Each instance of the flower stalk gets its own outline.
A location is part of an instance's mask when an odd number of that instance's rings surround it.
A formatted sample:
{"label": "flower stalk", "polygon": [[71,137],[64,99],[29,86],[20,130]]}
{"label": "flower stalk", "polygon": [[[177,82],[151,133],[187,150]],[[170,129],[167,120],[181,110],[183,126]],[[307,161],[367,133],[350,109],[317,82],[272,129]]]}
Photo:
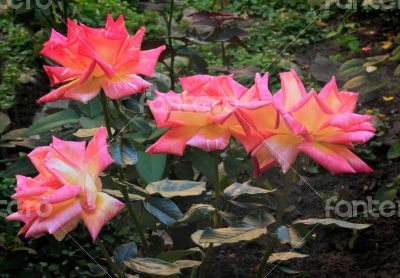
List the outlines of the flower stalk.
{"label": "flower stalk", "polygon": [[126,187],[122,186],[119,188],[123,196],[127,206],[129,216],[131,217],[132,222],[133,222],[136,229],[139,234],[143,248],[143,252],[146,257],[151,257],[152,255],[147,241],[143,231],[143,228],[132,207],[130,203],[128,192]]}
{"label": "flower stalk", "polygon": [[287,173],[283,175],[283,186],[282,191],[279,198],[278,206],[276,216],[276,228],[275,232],[271,235],[267,237],[267,247],[265,251],[262,259],[258,269],[256,277],[259,278],[263,278],[263,277],[269,258],[279,243],[279,239],[277,235],[277,230],[283,223],[283,219],[285,212],[287,201],[290,191],[291,186],[295,180],[295,173],[296,173],[294,169],[290,169]]}
{"label": "flower stalk", "polygon": [[[150,257],[151,255],[151,251],[149,247],[140,222],[135,213],[130,203],[128,192],[126,187],[120,186],[119,189],[123,196],[125,202],[127,206],[128,213],[136,229],[140,236],[144,251],[145,256]],[[100,94],[100,99],[102,103],[104,117],[109,139],[111,140],[112,136],[110,121],[110,115],[106,96],[102,90]],[[120,175],[121,179],[124,179],[123,170],[124,169],[120,169]],[[120,115],[123,116],[122,109],[123,108],[119,107],[117,109]]]}
{"label": "flower stalk", "polygon": [[98,244],[98,245],[102,254],[105,258],[108,264],[114,273],[117,274],[118,277],[122,278],[126,277],[125,276],[122,271],[118,270],[118,269],[115,263],[112,259],[108,252],[106,247],[103,241],[99,239]]}
{"label": "flower stalk", "polygon": [[112,140],[113,135],[112,134],[111,126],[111,122],[109,110],[107,102],[107,98],[103,90],[102,89],[99,96],[102,104],[102,106],[104,118],[105,123],[108,137],[109,140],[108,141]]}

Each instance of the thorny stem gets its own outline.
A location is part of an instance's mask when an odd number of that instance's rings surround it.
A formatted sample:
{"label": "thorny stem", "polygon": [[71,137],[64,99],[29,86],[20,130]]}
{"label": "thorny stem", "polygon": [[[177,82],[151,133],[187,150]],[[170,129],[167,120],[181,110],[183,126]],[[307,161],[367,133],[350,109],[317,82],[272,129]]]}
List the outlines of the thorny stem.
{"label": "thorny stem", "polygon": [[108,107],[107,102],[107,98],[102,90],[101,89],[100,95],[100,99],[102,104],[103,114],[108,136],[108,141],[112,140],[112,134],[110,120],[110,116]]}
{"label": "thorny stem", "polygon": [[216,209],[214,219],[214,228],[219,228],[221,225],[221,217],[219,212],[222,210],[221,193],[219,177],[219,172],[218,168],[219,162],[219,155],[218,151],[214,151],[213,153],[214,159],[214,187],[216,202]]}
{"label": "thorny stem", "polygon": [[224,42],[222,40],[221,42],[221,46],[222,58],[223,66],[226,66],[228,69],[229,67],[226,54]]}
{"label": "thorny stem", "polygon": [[126,187],[121,185],[120,190],[123,195],[128,211],[132,221],[134,224],[138,232],[141,239],[141,242],[143,246],[144,251],[144,255],[148,257],[151,257],[151,251],[149,247],[143,231],[143,228],[132,207],[129,198],[128,192]]}
{"label": "thorny stem", "polygon": [[[120,185],[119,189],[123,196],[131,219],[134,224],[139,235],[144,249],[144,254],[147,256],[151,256],[151,252],[144,234],[143,229],[139,220],[136,216],[130,203],[128,192],[126,187]],[[100,98],[102,105],[104,116],[107,132],[110,141],[112,138],[112,133],[110,123],[110,116],[107,103],[107,98],[102,90],[100,93]],[[121,179],[124,179],[123,170],[124,169],[120,169],[120,173]],[[121,107],[117,107],[119,113],[122,115]]]}
{"label": "thorny stem", "polygon": [[[290,190],[295,177],[295,173],[291,168],[283,177],[283,187],[282,192],[279,198],[278,206],[276,216],[276,225],[277,229],[282,225],[283,221],[283,217],[285,213],[286,205]],[[269,257],[270,257],[274,250],[280,242],[277,236],[277,230],[275,233],[269,236],[268,235],[267,247],[265,251],[262,259],[258,269],[256,277],[259,278],[263,278],[263,275],[268,262]]]}
{"label": "thorny stem", "polygon": [[106,260],[108,264],[111,268],[113,272],[117,274],[118,277],[123,278],[126,276],[119,270],[115,264],[115,263],[111,258],[103,241],[101,240],[99,240],[98,242],[98,246],[100,247],[101,254],[102,253]]}
{"label": "thorny stem", "polygon": [[[216,229],[220,228],[221,224],[221,218],[220,211],[222,211],[221,192],[219,177],[219,172],[218,168],[219,162],[219,154],[218,150],[213,152],[214,162],[214,189],[216,201],[216,208],[214,216],[214,228]],[[205,272],[208,266],[211,255],[212,255],[213,245],[214,244],[210,243],[207,248],[205,256],[203,265],[200,271],[200,277],[204,277],[205,276]]]}

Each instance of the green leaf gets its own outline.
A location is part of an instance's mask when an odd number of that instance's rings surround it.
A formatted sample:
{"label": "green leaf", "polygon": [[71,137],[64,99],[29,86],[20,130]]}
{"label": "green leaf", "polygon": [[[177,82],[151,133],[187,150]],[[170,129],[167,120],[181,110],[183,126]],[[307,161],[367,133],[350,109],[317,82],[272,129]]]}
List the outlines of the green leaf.
{"label": "green leaf", "polygon": [[95,117],[100,115],[102,111],[102,108],[101,103],[98,97],[97,97],[93,99],[86,104],[80,102],[76,102],[76,104],[80,111],[87,116],[91,118],[95,118]]}
{"label": "green leaf", "polygon": [[33,165],[30,160],[27,156],[25,156],[12,164],[9,166],[3,171],[2,171],[0,175],[4,177],[9,178],[13,177],[17,174],[22,175],[26,175],[26,176],[37,173],[36,169]]}
{"label": "green leaf", "polygon": [[148,154],[144,152],[138,151],[138,161],[136,165],[136,168],[139,174],[144,180],[148,184],[157,181],[161,179],[163,175],[166,163],[167,156],[164,154]]}
{"label": "green leaf", "polygon": [[[124,199],[123,195],[119,190],[107,189],[103,189],[102,191],[107,194],[118,199]],[[131,193],[128,193],[128,197],[130,201],[141,201],[145,200],[145,196],[144,198],[143,196]]]}
{"label": "green leaf", "polygon": [[239,222],[242,227],[260,228],[264,228],[275,222],[275,220],[273,216],[264,210],[260,209],[258,210],[252,211],[247,215]]}
{"label": "green leaf", "polygon": [[389,82],[387,80],[377,76],[373,76],[359,75],[361,76],[357,76],[346,82],[343,86],[344,89],[349,89],[356,90],[364,94],[366,94],[377,90]]}
{"label": "green leaf", "polygon": [[268,190],[257,187],[252,186],[247,183],[241,183],[235,182],[224,190],[224,193],[228,198],[233,199],[245,194],[254,195],[263,194],[261,195],[267,194],[271,194],[269,193],[276,191],[274,190]]}
{"label": "green leaf", "polygon": [[392,145],[388,151],[387,156],[388,159],[394,159],[400,157],[400,139],[399,139]]}
{"label": "green leaf", "polygon": [[308,257],[308,255],[291,251],[292,252],[280,252],[271,254],[271,255],[268,260],[268,263],[273,263],[279,261],[279,262],[297,258],[303,258]]}
{"label": "green leaf", "polygon": [[338,74],[338,78],[342,80],[346,80],[359,74],[363,73],[365,70],[363,66],[364,62],[364,60],[360,59],[352,59],[350,60],[345,62],[340,68]]}
{"label": "green leaf", "polygon": [[226,228],[214,229],[207,227],[201,235],[199,242],[202,243],[236,243],[240,241],[247,241],[252,240],[261,236],[262,235],[267,233],[267,228],[239,228],[241,227],[236,228],[230,227],[232,228]]}
{"label": "green leaf", "polygon": [[176,250],[163,252],[157,255],[156,258],[167,262],[174,262],[181,259],[181,258],[195,254],[200,252],[200,250],[193,249],[191,250]]}
{"label": "green leaf", "polygon": [[329,225],[334,225],[339,227],[351,229],[360,230],[368,228],[371,224],[363,224],[353,223],[346,221],[329,218],[322,219],[310,218],[308,219],[301,220],[297,220],[292,224],[316,225],[314,224]]}
{"label": "green leaf", "polygon": [[3,133],[10,123],[10,117],[9,119],[8,115],[4,114],[5,113],[0,112],[0,133]]}
{"label": "green leaf", "polygon": [[231,202],[238,203],[236,202],[243,203],[250,203],[265,204],[269,203],[270,198],[269,194],[276,190],[268,190],[248,185],[248,182],[242,184],[237,182],[235,182],[224,190],[224,194],[229,198]]}
{"label": "green leaf", "polygon": [[150,197],[144,204],[145,207],[147,211],[155,216],[162,223],[166,225],[171,225],[175,223],[176,221],[182,217],[182,213],[175,203],[169,199],[154,197]]}
{"label": "green leaf", "polygon": [[152,258],[135,258],[125,262],[126,266],[139,273],[162,276],[167,276],[176,274],[180,274],[180,269],[176,264],[163,261],[158,259]]}
{"label": "green leaf", "polygon": [[129,165],[135,165],[138,160],[138,157],[137,152],[133,144],[128,140],[121,139],[123,140],[113,142],[109,148],[109,150],[113,159],[116,164],[125,167]]}
{"label": "green leaf", "polygon": [[395,61],[399,61],[400,59],[400,46],[398,46],[392,51],[391,55],[393,56],[388,60]]}
{"label": "green leaf", "polygon": [[206,182],[200,182],[181,180],[174,180],[164,179],[164,180],[151,183],[146,187],[146,191],[152,194],[159,194],[166,198],[170,198],[180,196],[182,197],[187,196],[194,196],[201,195],[206,189]]}
{"label": "green leaf", "polygon": [[101,126],[104,126],[104,117],[102,116],[98,116],[94,118],[91,118],[83,116],[79,118],[79,124],[80,124],[82,128],[86,129],[97,128]]}
{"label": "green leaf", "polygon": [[389,54],[384,54],[386,55],[382,55],[371,57],[366,58],[367,62],[365,62],[363,66],[366,67],[370,66],[374,66],[387,60],[390,56]]}
{"label": "green leaf", "polygon": [[130,122],[130,126],[136,131],[141,132],[145,134],[149,134],[152,132],[152,128],[148,123],[148,121],[142,118],[138,117],[137,117],[132,121]]}
{"label": "green leaf", "polygon": [[127,139],[141,144],[147,141],[147,135],[141,132],[135,132],[133,133],[127,133],[122,136]]}
{"label": "green leaf", "polygon": [[210,180],[214,180],[215,172],[213,165],[214,165],[214,160],[212,156],[208,153],[196,148],[193,148],[191,152],[189,154],[189,158],[193,166],[203,174]]}
{"label": "green leaf", "polygon": [[353,89],[358,88],[367,83],[368,83],[368,79],[366,75],[360,75],[355,77],[354,77],[346,82],[343,86],[344,89]]}
{"label": "green leaf", "polygon": [[79,117],[78,116],[74,111],[70,110],[64,110],[59,112],[58,112],[39,120],[39,121],[35,122],[27,131],[27,135],[38,134],[46,132],[56,127],[62,126],[62,125],[70,123],[75,123],[79,121]]}
{"label": "green leaf", "polygon": [[394,41],[396,44],[400,44],[400,33],[398,33],[395,38]]}
{"label": "green leaf", "polygon": [[178,266],[179,269],[191,268],[200,266],[202,262],[201,261],[189,260],[179,260],[174,263]]}
{"label": "green leaf", "polygon": [[224,168],[226,172],[229,176],[234,178],[240,175],[243,171],[243,167],[241,161],[234,157],[229,156],[225,158],[223,162]]}
{"label": "green leaf", "polygon": [[399,77],[400,77],[400,65],[398,65],[395,70],[394,75],[394,76]]}
{"label": "green leaf", "polygon": [[131,183],[114,178],[111,180],[119,186],[115,186],[115,187],[122,186],[128,187],[128,190],[136,195],[138,195],[144,198],[145,198],[148,196],[148,192],[139,186]]}
{"label": "green leaf", "polygon": [[387,200],[390,201],[391,201],[396,197],[398,190],[397,188],[390,188],[386,186],[383,186],[378,189],[374,195],[374,200],[378,200],[382,202]]}
{"label": "green leaf", "polygon": [[168,131],[168,128],[158,128],[154,130],[148,138],[149,142],[150,141],[154,140],[158,138]]}
{"label": "green leaf", "polygon": [[201,221],[209,219],[213,214],[215,210],[215,208],[210,205],[202,204],[194,204],[176,223],[197,223]]}
{"label": "green leaf", "polygon": [[116,247],[113,253],[114,260],[117,267],[120,268],[122,265],[124,261],[128,260],[137,256],[137,247],[135,243],[133,242],[129,242],[131,243],[127,243],[117,246],[119,247]]}

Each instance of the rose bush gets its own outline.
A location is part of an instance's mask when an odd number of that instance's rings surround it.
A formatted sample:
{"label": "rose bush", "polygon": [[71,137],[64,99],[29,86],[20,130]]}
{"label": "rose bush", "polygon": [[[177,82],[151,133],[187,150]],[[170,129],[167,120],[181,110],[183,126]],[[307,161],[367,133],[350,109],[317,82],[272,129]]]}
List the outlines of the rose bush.
{"label": "rose bush", "polygon": [[[333,174],[362,172],[367,174],[373,170],[352,152],[353,143],[363,144],[375,135],[370,116],[354,113],[358,94],[339,90],[334,78],[317,94],[312,88],[308,93],[294,70],[281,73],[281,89],[271,94],[268,83],[269,73],[255,75],[254,85],[248,88],[234,80],[233,74],[216,76],[196,75],[179,78],[182,93],[155,91],[155,97],[147,101],[157,129],[152,122],[152,118],[133,94],[144,92],[155,80],[140,78],[138,73],[151,78],[164,44],[149,50],[140,50],[145,28],[140,29],[133,37],[129,37],[122,16],[115,21],[108,15],[105,27],[95,29],[69,20],[66,38],[54,30],[41,53],[62,66],[44,66],[52,86],[62,85],[38,100],[42,103],[65,99],[78,102],[71,102],[67,109],[45,117],[28,130],[45,141],[47,131],[56,131],[65,136],[91,138],[87,146],[84,141],[64,141],[54,137],[50,145],[43,144],[28,155],[39,174],[33,178],[17,175],[16,193],[12,196],[18,201],[18,210],[8,216],[8,220],[17,220],[25,224],[20,231],[25,237],[38,236],[48,233],[60,240],[75,229],[82,219],[94,242],[103,226],[120,212],[124,213],[124,202],[131,223],[122,223],[123,226],[134,226],[134,241],[115,247],[113,260],[102,241],[97,241],[109,265],[109,271],[123,278],[129,272],[166,276],[191,272],[190,277],[203,276],[208,267],[213,246],[266,236],[268,245],[258,269],[257,277],[262,277],[278,242],[287,243],[288,239],[282,237],[282,230],[297,236],[296,226],[314,223],[334,224],[355,229],[362,229],[369,226],[330,219],[310,219],[285,223],[287,191],[294,184],[293,173],[299,175],[295,162],[304,168],[308,165],[297,155],[301,152],[309,156]],[[243,151],[250,155],[254,165],[253,178],[247,170],[241,172],[240,182],[220,172],[220,162],[243,165],[248,157],[235,157]],[[262,172],[277,164],[285,175],[277,179],[286,181],[279,187],[272,189]],[[212,186],[212,193],[200,204],[200,198],[205,197],[206,183]],[[168,52],[173,72],[174,48],[170,43]],[[180,240],[181,246],[199,246],[183,250],[174,250]],[[231,212],[232,205],[240,208],[239,216]],[[164,251],[166,241],[170,241],[172,251]],[[174,72],[168,81],[174,89]],[[102,173],[114,161],[119,164]],[[181,212],[182,203],[186,205],[186,213]],[[179,159],[165,154],[184,156]],[[160,231],[164,232],[169,236],[160,237]],[[66,129],[56,130],[62,125]],[[182,242],[190,238],[191,243]],[[296,253],[299,258],[306,255]],[[140,244],[138,253],[136,243]]]}

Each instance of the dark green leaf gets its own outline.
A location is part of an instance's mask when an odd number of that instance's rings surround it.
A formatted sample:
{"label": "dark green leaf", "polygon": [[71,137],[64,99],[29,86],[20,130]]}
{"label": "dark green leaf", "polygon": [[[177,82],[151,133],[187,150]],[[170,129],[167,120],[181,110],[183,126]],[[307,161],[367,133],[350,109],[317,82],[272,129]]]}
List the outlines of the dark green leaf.
{"label": "dark green leaf", "polygon": [[35,173],[37,173],[37,171],[31,162],[29,158],[26,156],[15,162],[9,166],[5,170],[1,172],[1,176],[9,178],[13,177],[17,174],[24,175],[31,175]]}
{"label": "dark green leaf", "polygon": [[199,250],[193,249],[191,250],[180,250],[168,251],[158,254],[156,258],[167,262],[174,262],[181,259],[181,258],[195,254],[200,252]]}
{"label": "dark green leaf", "polygon": [[178,266],[179,269],[191,268],[200,266],[202,262],[201,261],[189,260],[179,260],[174,263]]}
{"label": "dark green leaf", "polygon": [[237,203],[252,203],[265,205],[270,203],[270,194],[276,190],[268,190],[248,185],[248,182],[242,184],[237,182],[224,189],[224,193],[232,202]]}
{"label": "dark green leaf", "polygon": [[391,201],[396,197],[398,190],[397,188],[393,188],[393,187],[390,188],[386,186],[381,186],[377,191],[374,196],[374,200],[378,200],[382,202],[387,200],[390,201]]}
{"label": "dark green leaf", "polygon": [[329,218],[322,219],[310,218],[309,219],[299,220],[294,221],[293,224],[315,225],[317,224],[326,225],[333,225],[338,226],[344,228],[359,230],[365,229],[369,227],[371,225],[369,224],[363,224],[353,223],[346,221]]}
{"label": "dark green leaf", "polygon": [[394,72],[394,76],[399,77],[400,77],[400,65],[398,65],[395,70]]}
{"label": "dark green leaf", "polygon": [[126,266],[137,272],[145,274],[163,276],[167,276],[176,274],[180,274],[180,268],[175,264],[163,261],[158,259],[152,258],[135,258],[125,262]]}
{"label": "dark green leaf", "polygon": [[57,127],[70,123],[75,123],[79,121],[79,117],[78,116],[74,111],[70,110],[65,110],[58,112],[39,120],[39,121],[35,122],[27,131],[27,135],[38,134],[49,131],[54,128]]}
{"label": "dark green leaf", "polygon": [[397,140],[390,148],[387,154],[387,158],[390,159],[394,159],[400,157],[400,140]]}
{"label": "dark green leaf", "polygon": [[194,204],[177,222],[178,223],[197,223],[201,221],[209,219],[213,214],[215,210],[215,208],[210,205],[202,204]]}
{"label": "dark green leaf", "polygon": [[145,207],[148,212],[152,214],[159,219],[160,222],[166,225],[171,225],[175,223],[176,221],[182,217],[182,213],[175,203],[169,199],[162,198],[156,197],[150,197],[144,204]]}
{"label": "dark green leaf", "polygon": [[3,133],[10,123],[10,118],[5,114],[1,112],[0,113],[0,133]]}
{"label": "dark green leaf", "polygon": [[144,180],[148,184],[157,181],[161,179],[163,175],[166,163],[167,156],[164,154],[149,154],[140,151],[138,154],[138,161],[136,165],[136,168],[139,174]]}
{"label": "dark green leaf", "polygon": [[266,228],[226,228],[214,229],[207,227],[201,235],[199,242],[202,243],[236,243],[240,241],[248,241],[257,238],[262,235],[267,233]]}
{"label": "dark green leaf", "polygon": [[189,158],[193,166],[208,178],[211,180],[214,180],[214,166],[213,168],[214,161],[213,157],[208,153],[196,148],[193,148],[191,152],[189,154]]}
{"label": "dark green leaf", "polygon": [[367,62],[365,62],[363,66],[365,67],[378,65],[379,64],[387,60],[390,56],[389,54],[385,54],[387,55],[382,55],[370,57],[366,58]]}
{"label": "dark green leaf", "polygon": [[136,131],[141,132],[145,134],[149,134],[152,132],[152,128],[149,124],[148,121],[142,118],[137,117],[132,121],[130,122],[130,126]]}
{"label": "dark green leaf", "polygon": [[137,256],[137,247],[135,243],[133,242],[129,242],[131,243],[126,243],[116,247],[113,253],[114,260],[117,267],[120,268],[122,265],[124,261],[128,260]]}
{"label": "dark green leaf", "polygon": [[202,194],[206,190],[206,186],[205,182],[200,182],[181,180],[174,180],[164,179],[164,180],[151,183],[146,187],[146,191],[150,193],[150,194],[154,194],[158,193],[164,197],[168,198],[180,196],[194,196]]}
{"label": "dark green leaf", "polygon": [[113,159],[115,163],[122,166],[123,167],[125,167],[129,165],[135,165],[138,160],[138,156],[135,148],[133,144],[128,140],[121,139],[123,140],[119,141],[115,141],[110,147],[110,152]]}
{"label": "dark green leaf", "polygon": [[97,98],[97,97],[93,99],[86,104],[80,102],[76,102],[76,104],[80,111],[87,116],[91,118],[93,118],[100,115],[102,111],[102,107],[99,98]]}
{"label": "dark green leaf", "polygon": [[309,256],[307,254],[303,254],[291,251],[292,252],[283,252],[275,253],[271,254],[270,258],[268,259],[268,263],[271,263],[285,261],[296,258],[304,258]]}
{"label": "dark green leaf", "polygon": [[362,59],[352,59],[350,60],[345,62],[340,68],[338,74],[338,78],[342,80],[346,80],[350,78],[365,72],[365,68],[362,65],[366,62]]}
{"label": "dark green leaf", "polygon": [[242,219],[243,220],[238,223],[240,223],[242,227],[264,228],[275,222],[275,220],[273,216],[267,212],[263,210],[259,209],[251,212]]}

